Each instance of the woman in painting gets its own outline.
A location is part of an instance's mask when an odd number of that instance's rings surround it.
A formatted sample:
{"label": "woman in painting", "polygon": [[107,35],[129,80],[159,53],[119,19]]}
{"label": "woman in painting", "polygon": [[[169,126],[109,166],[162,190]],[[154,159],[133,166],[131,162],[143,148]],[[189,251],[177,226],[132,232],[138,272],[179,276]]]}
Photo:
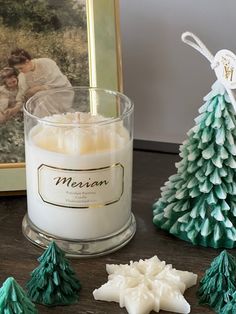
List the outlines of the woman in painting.
{"label": "woman in painting", "polygon": [[[56,62],[49,58],[32,58],[30,54],[24,49],[17,48],[11,52],[11,54],[8,60],[10,66],[15,68],[20,71],[19,80],[19,88],[21,92],[25,95],[26,99],[28,99],[37,93],[43,91],[55,88],[72,87],[69,81],[67,78],[61,71],[57,65]],[[71,102],[73,98],[73,94],[72,91],[68,92],[65,91],[60,93],[60,96],[56,99],[49,99],[48,97],[48,102],[39,108],[36,108],[34,114],[39,116],[43,116],[68,110],[71,106]]]}
{"label": "woman in painting", "polygon": [[2,84],[0,87],[0,163],[20,162],[24,162],[24,132],[22,108],[23,102],[23,96],[19,90],[18,83],[18,73],[14,68],[4,67],[0,73],[0,77]]}

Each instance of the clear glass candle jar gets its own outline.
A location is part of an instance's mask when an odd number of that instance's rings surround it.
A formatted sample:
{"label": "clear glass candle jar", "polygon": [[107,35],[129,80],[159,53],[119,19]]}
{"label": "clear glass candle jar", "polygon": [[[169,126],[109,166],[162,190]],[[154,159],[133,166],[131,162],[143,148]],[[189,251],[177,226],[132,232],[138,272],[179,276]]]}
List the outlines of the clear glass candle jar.
{"label": "clear glass candle jar", "polygon": [[47,90],[36,94],[24,106],[25,124],[26,177],[27,181],[27,203],[28,209],[22,223],[24,235],[35,244],[45,248],[53,239],[68,255],[82,257],[101,255],[117,250],[128,242],[134,235],[136,228],[135,219],[131,211],[132,183],[132,154],[133,132],[133,105],[129,98],[120,93],[97,88],[75,87],[71,88]]}

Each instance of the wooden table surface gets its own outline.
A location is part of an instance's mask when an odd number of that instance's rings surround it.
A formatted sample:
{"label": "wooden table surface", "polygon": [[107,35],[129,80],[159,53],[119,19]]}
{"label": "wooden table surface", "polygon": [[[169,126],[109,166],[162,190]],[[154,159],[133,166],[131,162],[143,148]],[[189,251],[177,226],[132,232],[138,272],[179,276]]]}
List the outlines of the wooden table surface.
{"label": "wooden table surface", "polygon": [[[37,305],[39,312],[43,314],[50,313],[65,313],[69,314],[73,313],[86,314],[116,314],[127,313],[125,309],[121,309],[117,303],[96,301],[93,299],[92,291],[107,281],[107,275],[105,269],[106,263],[127,263],[131,260],[135,261],[141,259],[149,258],[156,255],[161,259],[173,265],[176,269],[191,271],[197,274],[201,279],[205,270],[209,267],[211,260],[219,254],[220,250],[195,246],[180,240],[161,230],[155,228],[152,222],[152,205],[155,199],[160,196],[160,188],[170,175],[176,172],[174,164],[179,158],[178,155],[153,152],[135,151],[134,156],[133,187],[133,202],[132,209],[136,218],[137,226],[137,232],[133,239],[124,247],[118,251],[106,256],[96,258],[84,259],[71,259],[71,263],[81,282],[82,288],[78,304],[69,306],[50,308]],[[26,211],[26,196],[13,197],[0,197],[0,285],[8,276],[13,276],[22,287],[29,278],[29,274],[38,264],[37,259],[42,253],[41,249],[33,245],[22,236],[21,227],[22,219]],[[196,296],[197,285],[185,291],[184,295],[191,306],[191,313],[200,314],[215,313],[207,307],[199,306]],[[169,312],[160,311],[161,314],[165,313],[170,314]],[[236,253],[234,249],[230,253]]]}

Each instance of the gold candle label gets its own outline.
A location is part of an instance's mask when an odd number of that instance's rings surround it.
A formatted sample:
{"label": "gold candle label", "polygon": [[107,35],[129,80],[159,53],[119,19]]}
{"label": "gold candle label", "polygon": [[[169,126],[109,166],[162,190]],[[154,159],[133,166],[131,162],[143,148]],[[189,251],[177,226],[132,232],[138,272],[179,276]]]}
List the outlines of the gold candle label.
{"label": "gold candle label", "polygon": [[124,182],[124,167],[119,163],[110,166],[93,169],[86,169],[80,170],[59,168],[43,164],[38,167],[38,192],[42,200],[47,203],[58,206],[73,208],[80,208],[99,207],[104,206],[118,202],[123,194]]}

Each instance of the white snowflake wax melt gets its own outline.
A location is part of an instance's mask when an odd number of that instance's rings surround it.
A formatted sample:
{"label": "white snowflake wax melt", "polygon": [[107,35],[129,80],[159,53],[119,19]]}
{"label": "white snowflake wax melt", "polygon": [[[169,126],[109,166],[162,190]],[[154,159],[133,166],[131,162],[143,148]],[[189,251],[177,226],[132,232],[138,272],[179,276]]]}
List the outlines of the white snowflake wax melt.
{"label": "white snowflake wax melt", "polygon": [[94,290],[93,295],[96,300],[119,302],[120,307],[125,307],[129,314],[147,314],[153,310],[157,312],[162,310],[185,314],[190,313],[190,306],[183,296],[184,291],[188,288],[196,284],[197,280],[197,275],[191,272],[185,271],[180,271],[173,268],[171,264],[168,264],[164,261],[160,261],[157,256],[155,256],[149,259],[143,260],[142,259],[137,262],[130,262],[130,264],[120,264],[122,265],[107,264],[106,267],[107,273],[109,274],[107,283],[106,283],[99,288]]}

